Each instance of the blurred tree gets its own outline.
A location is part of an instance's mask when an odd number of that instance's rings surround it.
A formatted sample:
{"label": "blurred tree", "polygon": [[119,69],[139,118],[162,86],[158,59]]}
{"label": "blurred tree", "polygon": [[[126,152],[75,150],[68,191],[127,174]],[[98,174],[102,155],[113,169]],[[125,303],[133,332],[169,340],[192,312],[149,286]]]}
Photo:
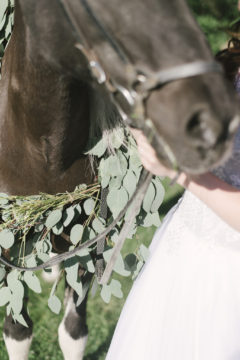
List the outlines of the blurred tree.
{"label": "blurred tree", "polygon": [[238,0],[187,0],[190,6],[197,15],[210,15],[220,20],[224,17],[224,18],[229,20],[230,21],[234,20],[235,18],[239,16],[238,7]]}

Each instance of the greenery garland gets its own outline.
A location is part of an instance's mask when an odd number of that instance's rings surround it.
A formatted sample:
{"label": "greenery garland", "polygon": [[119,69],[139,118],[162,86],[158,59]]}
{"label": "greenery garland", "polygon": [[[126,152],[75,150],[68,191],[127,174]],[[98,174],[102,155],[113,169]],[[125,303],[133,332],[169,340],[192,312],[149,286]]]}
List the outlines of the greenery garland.
{"label": "greenery garland", "polygon": [[[126,129],[119,129],[111,135],[112,152],[108,148],[108,141],[104,138],[100,139],[92,149],[88,151],[88,155],[94,157],[98,160],[98,183],[88,186],[83,184],[78,186],[73,192],[53,195],[45,194],[24,197],[20,196],[10,196],[0,193],[0,251],[13,263],[30,267],[35,266],[49,259],[51,251],[62,241],[59,237],[64,237],[69,250],[102,232],[120,212],[133,193],[139,179],[142,167],[137,151],[135,142]],[[54,313],[59,313],[61,308],[61,301],[55,294],[58,283],[65,272],[67,283],[75,290],[79,297],[78,304],[83,300],[91,286],[93,295],[99,287],[96,277],[94,276],[96,259],[96,245],[77,253],[74,257],[63,262],[60,275],[53,285],[48,302],[50,308]],[[21,314],[24,298],[29,288],[37,293],[41,292],[39,273],[11,270],[0,264],[0,306],[6,306],[7,314],[11,314],[15,321],[27,326],[26,322]],[[158,211],[164,196],[164,189],[159,178],[154,177],[145,196],[142,206],[128,237],[132,238],[136,232],[138,226],[159,226],[160,222]],[[120,255],[114,267],[114,272],[123,276],[129,276],[136,277],[148,255],[148,249],[142,244],[138,244],[134,252],[130,253],[124,258]],[[0,45],[2,52],[9,39],[12,27],[12,2],[6,0],[4,4],[6,9],[0,26]],[[108,303],[112,295],[120,298],[123,296],[120,281],[112,278],[109,284],[100,287],[100,293],[103,300]],[[103,256],[106,264],[109,260],[119,233],[124,223],[123,218],[107,237]],[[100,217],[100,194],[101,188],[108,188],[107,202],[108,214],[107,220]],[[81,266],[81,278],[79,274],[79,266]]]}

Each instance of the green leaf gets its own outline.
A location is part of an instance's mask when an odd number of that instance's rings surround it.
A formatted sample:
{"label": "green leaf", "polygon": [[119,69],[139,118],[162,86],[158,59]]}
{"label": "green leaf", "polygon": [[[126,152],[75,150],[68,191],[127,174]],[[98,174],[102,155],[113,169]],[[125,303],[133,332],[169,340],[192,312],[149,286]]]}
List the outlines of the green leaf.
{"label": "green leaf", "polygon": [[25,259],[27,267],[33,267],[37,265],[36,259],[34,254],[32,254],[29,258]]}
{"label": "green leaf", "polygon": [[103,138],[99,141],[97,143],[93,148],[86,153],[87,154],[93,155],[99,157],[99,158],[103,156],[103,155],[106,151],[107,149],[107,145],[106,141],[104,137],[101,137]]}
{"label": "green leaf", "polygon": [[137,180],[136,175],[132,172],[134,171],[128,170],[123,180],[123,185],[124,187],[127,191],[130,197],[132,196],[136,188],[137,184]]}
{"label": "green leaf", "polygon": [[161,223],[159,214],[158,213],[157,211],[156,213],[150,214],[152,213],[147,214],[143,221],[143,222],[142,226],[145,227],[149,227],[153,225],[157,227],[159,227]]}
{"label": "green leaf", "polygon": [[22,314],[15,314],[14,317],[15,320],[22,325],[28,328],[28,326]]}
{"label": "green leaf", "polygon": [[93,298],[95,296],[99,286],[96,276],[95,278],[92,285],[91,292],[91,297]]}
{"label": "green leaf", "polygon": [[3,198],[0,197],[0,207],[7,205],[9,201],[7,200],[9,199]]}
{"label": "green leaf", "polygon": [[7,287],[2,287],[0,290],[0,306],[4,306],[10,301],[11,297],[11,292],[9,288]]}
{"label": "green leaf", "polygon": [[40,282],[38,278],[33,272],[27,271],[28,272],[24,272],[23,278],[25,282],[28,286],[31,289],[35,292],[37,293],[41,293],[42,289],[41,288]]}
{"label": "green leaf", "polygon": [[0,245],[5,249],[7,249],[11,247],[14,243],[14,234],[10,231],[7,229],[5,229],[0,232]]}
{"label": "green leaf", "polygon": [[112,178],[111,179],[109,182],[109,189],[113,189],[114,188],[119,189],[121,187],[122,181],[122,176],[116,176]]}
{"label": "green leaf", "polygon": [[99,218],[95,218],[92,223],[92,227],[97,234],[98,234],[104,231],[105,229],[105,227]]}
{"label": "green leaf", "polygon": [[10,290],[12,291],[12,295],[10,301],[10,305],[15,315],[21,313],[23,306],[24,291],[24,287],[21,281],[17,280],[16,279],[15,283],[11,283],[9,286]]}
{"label": "green leaf", "polygon": [[90,198],[86,200],[85,201],[83,205],[84,210],[86,215],[91,215],[94,210],[95,206],[95,201],[92,199]]}
{"label": "green leaf", "polygon": [[103,176],[105,177],[101,177],[101,187],[104,188],[108,186],[110,180],[110,176],[106,177],[108,176]]}
{"label": "green leaf", "polygon": [[120,129],[115,129],[117,130],[113,131],[111,138],[111,142],[112,146],[116,149],[119,149],[123,143],[124,141],[124,131],[121,127]]}
{"label": "green leaf", "polygon": [[139,249],[141,255],[144,261],[146,262],[149,256],[149,253],[150,255],[148,248],[144,245],[142,243]]}
{"label": "green leaf", "polygon": [[128,195],[127,191],[123,188],[119,188],[121,189],[111,189],[107,197],[107,203],[109,208],[112,213],[114,218],[116,218],[119,213],[124,207],[127,204],[128,200]]}
{"label": "green leaf", "polygon": [[6,270],[2,267],[0,267],[0,281],[1,283],[4,279],[6,275]]}
{"label": "green leaf", "polygon": [[19,272],[16,270],[12,270],[12,272],[11,270],[9,274],[8,272],[7,278],[7,282],[10,287],[14,287],[16,281],[18,281],[19,276]]}
{"label": "green leaf", "polygon": [[[78,276],[78,271],[79,265],[80,264],[76,263],[75,264],[69,267],[65,267],[66,275],[66,279],[68,283],[71,287],[73,285],[77,282]],[[63,263],[66,264],[66,263],[67,262]]]}
{"label": "green leaf", "polygon": [[48,229],[51,229],[53,227],[61,220],[62,216],[62,210],[55,210],[51,212],[47,218],[45,224]]}
{"label": "green leaf", "polygon": [[111,298],[111,291],[109,286],[107,285],[103,285],[101,291],[101,296],[105,303],[109,303]]}
{"label": "green leaf", "polygon": [[123,297],[123,293],[121,289],[121,283],[118,281],[114,279],[112,279],[110,284],[109,286],[111,290],[111,292],[114,296],[118,298],[122,298]]}
{"label": "green leaf", "polygon": [[64,227],[65,227],[69,226],[71,222],[74,218],[75,214],[75,211],[73,207],[71,207],[73,206],[69,207],[64,211],[63,216],[63,223]]}
{"label": "green leaf", "polygon": [[89,253],[88,255],[84,256],[81,256],[80,258],[80,262],[83,267],[91,273],[94,273],[95,272],[95,268],[91,257]]}
{"label": "green leaf", "polygon": [[117,153],[118,160],[120,165],[120,173],[122,177],[126,174],[128,167],[128,162],[122,151],[118,150]]}
{"label": "green leaf", "polygon": [[55,314],[59,314],[61,309],[61,302],[57,296],[56,295],[52,295],[48,300],[48,305],[52,312],[57,313]]}
{"label": "green leaf", "polygon": [[53,227],[52,226],[52,231],[55,235],[59,235],[62,234],[62,233],[64,229],[64,228],[61,221],[59,222]]}
{"label": "green leaf", "polygon": [[151,212],[154,213],[158,211],[164,199],[165,191],[165,190],[160,180],[157,177],[153,179],[152,182],[154,185],[156,189],[156,196],[152,203],[151,208]]}
{"label": "green leaf", "polygon": [[70,239],[72,243],[72,244],[76,245],[82,238],[84,228],[83,225],[79,224],[77,224],[73,226],[70,233]]}
{"label": "green leaf", "polygon": [[[117,259],[115,264],[113,270],[119,274],[126,277],[130,275],[130,271],[126,270],[125,267],[123,259],[121,253],[120,253]],[[109,249],[103,252],[103,254],[104,260],[108,263],[112,255],[114,249]]]}
{"label": "green leaf", "polygon": [[154,200],[156,195],[156,191],[154,185],[151,183],[150,183],[145,196],[143,202],[142,206],[144,210],[148,213],[151,211],[152,204]]}
{"label": "green leaf", "polygon": [[137,277],[142,268],[144,264],[143,261],[139,261],[137,264],[137,267],[133,274],[132,279],[133,280]]}
{"label": "green leaf", "polygon": [[88,248],[84,248],[84,249],[78,251],[76,255],[80,257],[88,256],[89,254],[89,249]]}
{"label": "green leaf", "polygon": [[135,271],[137,267],[137,264],[138,260],[135,254],[131,253],[127,255],[124,259],[125,266],[126,270],[133,271]]}

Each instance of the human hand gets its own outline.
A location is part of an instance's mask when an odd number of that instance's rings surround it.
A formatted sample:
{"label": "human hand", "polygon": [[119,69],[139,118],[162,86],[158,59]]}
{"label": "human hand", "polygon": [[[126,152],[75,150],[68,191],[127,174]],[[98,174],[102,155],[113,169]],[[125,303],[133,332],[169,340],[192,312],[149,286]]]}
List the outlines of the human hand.
{"label": "human hand", "polygon": [[156,153],[152,146],[149,143],[146,137],[142,132],[141,130],[130,128],[131,132],[133,135],[136,141],[137,142],[139,155],[143,165],[146,169],[155,175],[160,176],[167,176],[172,179],[176,176],[176,172],[172,169],[167,168],[163,165],[162,164],[158,158]]}

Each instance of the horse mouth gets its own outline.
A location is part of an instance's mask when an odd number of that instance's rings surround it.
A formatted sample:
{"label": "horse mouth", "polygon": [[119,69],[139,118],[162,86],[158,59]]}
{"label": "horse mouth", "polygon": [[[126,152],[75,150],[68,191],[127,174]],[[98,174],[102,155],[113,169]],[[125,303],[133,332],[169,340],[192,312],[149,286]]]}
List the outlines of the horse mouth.
{"label": "horse mouth", "polygon": [[234,140],[237,131],[239,127],[239,117],[237,114],[230,122],[227,128],[220,134],[215,142],[212,139],[211,134],[205,136],[208,137],[209,135],[209,146],[200,146],[196,145],[195,149],[192,150],[191,156],[187,154],[184,158],[179,159],[179,167],[185,172],[189,174],[200,174],[205,172],[210,171],[219,166],[224,164],[231,156],[233,148]]}
{"label": "horse mouth", "polygon": [[167,146],[163,146],[158,140],[156,135],[156,140],[153,144],[161,161],[168,167],[177,168],[181,171],[183,171],[191,175],[198,175],[210,171],[226,162],[231,157],[235,135],[239,126],[239,116],[236,116],[225,125],[219,133],[217,137],[214,137],[211,131],[207,127],[203,138],[203,131],[199,139],[197,132],[194,137],[188,133],[184,135],[177,141],[173,139]]}

